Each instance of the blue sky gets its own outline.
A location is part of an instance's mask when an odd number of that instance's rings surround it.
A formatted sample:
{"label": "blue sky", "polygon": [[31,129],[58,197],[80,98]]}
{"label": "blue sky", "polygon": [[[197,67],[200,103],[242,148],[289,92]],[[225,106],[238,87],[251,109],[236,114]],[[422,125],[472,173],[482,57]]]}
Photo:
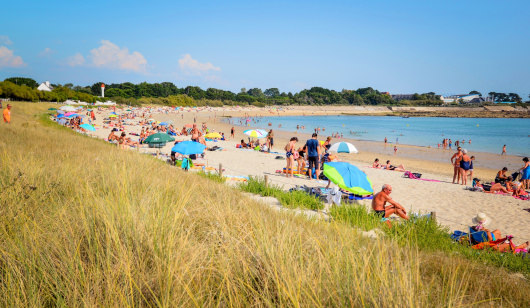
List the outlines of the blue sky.
{"label": "blue sky", "polygon": [[190,85],[228,89],[237,92],[241,89],[278,87],[282,91],[297,91],[314,86],[340,90],[371,86],[379,90],[394,93],[406,93],[434,91],[441,94],[467,93],[471,90],[520,93],[526,99],[530,89],[530,1],[452,1],[373,1],[83,1],[37,1],[33,3],[10,1],[2,4],[4,13],[0,19],[0,79],[13,76],[26,76],[41,81],[87,85],[100,81],[109,83],[172,81],[179,87]]}

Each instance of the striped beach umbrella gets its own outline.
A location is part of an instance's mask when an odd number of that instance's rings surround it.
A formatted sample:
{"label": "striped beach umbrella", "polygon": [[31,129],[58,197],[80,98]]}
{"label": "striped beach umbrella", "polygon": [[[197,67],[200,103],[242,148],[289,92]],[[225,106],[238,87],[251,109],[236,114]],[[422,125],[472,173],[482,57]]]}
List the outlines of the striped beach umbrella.
{"label": "striped beach umbrella", "polygon": [[355,166],[346,162],[330,162],[324,164],[323,173],[329,180],[343,189],[358,195],[369,195],[373,194],[373,186],[371,182],[367,177],[365,173]]}
{"label": "striped beach umbrella", "polygon": [[245,132],[242,132],[250,137],[258,138],[258,139],[266,137],[268,134],[268,132],[264,130],[260,129],[251,129],[247,130],[243,131]]}
{"label": "striped beach umbrella", "polygon": [[329,150],[330,152],[345,153],[358,153],[358,151],[354,145],[350,143],[346,142],[339,142],[332,145]]}

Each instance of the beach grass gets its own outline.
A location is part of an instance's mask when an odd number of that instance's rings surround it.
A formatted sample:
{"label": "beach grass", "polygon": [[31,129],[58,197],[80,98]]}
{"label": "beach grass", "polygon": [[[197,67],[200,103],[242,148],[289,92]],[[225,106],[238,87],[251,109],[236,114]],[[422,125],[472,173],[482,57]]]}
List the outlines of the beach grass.
{"label": "beach grass", "polygon": [[[481,262],[509,269],[513,271],[522,273],[530,278],[530,259],[509,253],[500,253],[490,250],[486,250],[482,251],[473,249],[469,246],[454,242],[450,237],[450,233],[449,229],[440,225],[429,217],[417,218],[412,218],[411,222],[399,221],[392,223],[392,228],[388,228],[381,223],[380,218],[367,209],[365,205],[357,204],[343,206],[335,206],[330,209],[330,214],[335,220],[343,222],[366,231],[378,228],[384,231],[386,236],[393,239],[401,246],[407,246],[414,247],[426,252],[440,252],[462,256],[474,261]],[[467,233],[468,230],[461,230]]]}
{"label": "beach grass", "polygon": [[284,207],[292,209],[299,208],[314,210],[320,210],[324,208],[324,204],[317,198],[302,191],[284,191],[281,186],[272,184],[266,185],[264,178],[258,177],[249,177],[249,181],[239,184],[238,187],[243,191],[267,197],[275,197]]}
{"label": "beach grass", "polygon": [[457,255],[437,252],[425,252],[411,245],[402,245],[394,238],[366,239],[345,221],[323,222],[269,209],[246,197],[237,189],[170,166],[154,158],[123,150],[102,141],[75,133],[42,120],[40,115],[52,105],[12,102],[12,125],[0,125],[0,271],[0,306],[99,306],[104,307],[127,306],[295,306],[445,307],[482,305],[526,307],[530,305],[528,281],[499,268],[468,260]]}

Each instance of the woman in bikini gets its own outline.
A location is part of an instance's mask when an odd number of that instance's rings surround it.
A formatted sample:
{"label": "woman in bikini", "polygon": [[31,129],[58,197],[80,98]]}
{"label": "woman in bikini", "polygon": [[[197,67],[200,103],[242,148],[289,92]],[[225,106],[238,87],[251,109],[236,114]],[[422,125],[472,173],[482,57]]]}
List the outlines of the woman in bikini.
{"label": "woman in bikini", "polygon": [[286,153],[287,166],[286,167],[286,176],[289,177],[293,177],[294,162],[294,158],[295,146],[298,139],[297,137],[292,137],[289,142],[285,147]]}

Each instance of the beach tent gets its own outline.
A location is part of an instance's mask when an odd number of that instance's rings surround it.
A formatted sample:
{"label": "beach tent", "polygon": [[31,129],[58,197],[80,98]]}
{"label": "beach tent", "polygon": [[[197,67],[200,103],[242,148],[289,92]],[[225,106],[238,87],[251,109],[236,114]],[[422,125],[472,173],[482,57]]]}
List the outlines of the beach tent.
{"label": "beach tent", "polygon": [[373,186],[371,182],[367,177],[365,173],[355,166],[346,162],[331,162],[327,163],[324,163],[323,174],[332,182],[341,188],[357,195],[369,195],[373,194]]}
{"label": "beach tent", "polygon": [[332,145],[329,150],[330,152],[345,153],[358,153],[358,151],[354,145],[350,143],[346,142],[339,142]]}

